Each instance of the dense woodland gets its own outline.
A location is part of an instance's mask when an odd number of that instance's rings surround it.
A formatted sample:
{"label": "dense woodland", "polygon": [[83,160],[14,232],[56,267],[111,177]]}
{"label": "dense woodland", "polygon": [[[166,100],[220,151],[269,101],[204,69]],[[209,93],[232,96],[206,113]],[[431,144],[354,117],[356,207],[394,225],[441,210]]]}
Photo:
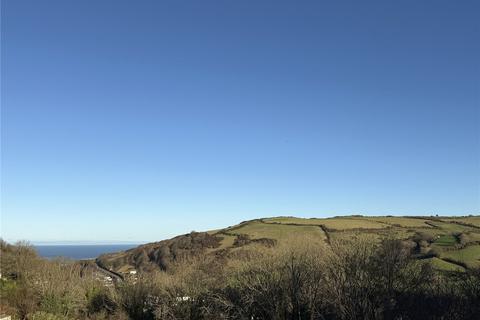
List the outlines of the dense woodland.
{"label": "dense woodland", "polygon": [[300,239],[296,238],[273,247],[253,245],[235,251],[235,256],[226,261],[215,256],[201,255],[180,259],[166,271],[141,273],[134,279],[126,279],[107,286],[87,263],[62,260],[47,260],[39,258],[32,247],[25,243],[10,245],[1,241],[1,278],[0,287],[2,312],[11,315],[16,319],[276,319],[480,319],[480,270],[475,268],[460,272],[435,271],[428,260],[414,259],[412,249],[401,240],[386,236],[382,241],[372,241],[366,236],[347,241],[333,241],[328,248],[317,245],[307,237]]}

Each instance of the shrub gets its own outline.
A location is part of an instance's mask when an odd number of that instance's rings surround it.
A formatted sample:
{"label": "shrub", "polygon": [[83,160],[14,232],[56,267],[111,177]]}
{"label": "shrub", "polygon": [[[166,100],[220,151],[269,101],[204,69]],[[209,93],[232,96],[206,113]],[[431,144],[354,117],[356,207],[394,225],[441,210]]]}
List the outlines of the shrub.
{"label": "shrub", "polygon": [[117,293],[116,302],[131,319],[136,320],[144,320],[155,319],[154,311],[155,311],[157,304],[156,296],[158,295],[158,290],[149,278],[141,278],[135,282],[125,282],[119,285],[116,291]]}
{"label": "shrub", "polygon": [[37,311],[39,312],[36,312],[29,317],[32,320],[69,320],[69,318],[64,316],[56,315],[58,314],[52,314],[47,312],[41,311]]}

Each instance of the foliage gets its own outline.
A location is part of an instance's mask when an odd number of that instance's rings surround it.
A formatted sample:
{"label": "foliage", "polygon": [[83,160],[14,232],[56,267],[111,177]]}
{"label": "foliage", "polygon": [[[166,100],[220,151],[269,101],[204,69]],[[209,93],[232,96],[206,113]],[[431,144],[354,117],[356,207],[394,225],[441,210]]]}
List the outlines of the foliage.
{"label": "foliage", "polygon": [[[249,319],[315,319],[330,320],[345,319],[480,319],[480,271],[478,261],[480,245],[476,244],[473,231],[453,232],[430,226],[408,232],[392,225],[381,232],[375,229],[362,232],[353,229],[331,232],[318,225],[285,224],[291,217],[275,221],[247,223],[232,228],[221,230],[233,247],[223,246],[220,230],[209,236],[193,233],[168,242],[161,250],[168,250],[168,268],[150,270],[111,284],[103,282],[98,269],[67,260],[46,260],[39,258],[28,243],[9,244],[0,241],[2,277],[0,284],[1,303],[19,319],[55,320],[72,319],[120,320],[133,319]],[[282,240],[271,246],[258,240],[265,234]],[[441,246],[437,243],[454,239],[455,245]],[[397,223],[416,224],[410,219],[403,221],[396,219]],[[161,251],[154,259],[165,262]],[[185,255],[188,250],[207,254]],[[150,259],[148,251],[143,249],[143,259]],[[334,219],[356,221],[364,217]],[[374,220],[369,222],[385,224],[393,219],[378,222]],[[435,221],[439,226],[448,222]],[[401,238],[398,234],[410,236]],[[459,224],[452,229],[463,226]]]}

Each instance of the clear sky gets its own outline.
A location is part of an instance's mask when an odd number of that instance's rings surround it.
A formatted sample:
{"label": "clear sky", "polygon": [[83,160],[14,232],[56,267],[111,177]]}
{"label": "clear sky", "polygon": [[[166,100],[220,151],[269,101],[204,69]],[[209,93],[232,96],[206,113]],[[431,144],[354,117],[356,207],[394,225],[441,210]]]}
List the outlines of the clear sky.
{"label": "clear sky", "polygon": [[276,1],[71,1],[3,0],[2,5],[2,145],[1,236],[8,240],[116,241],[152,241],[191,231],[224,227],[252,218],[282,215],[320,217],[345,214],[452,215],[476,214],[480,212],[480,1]]}

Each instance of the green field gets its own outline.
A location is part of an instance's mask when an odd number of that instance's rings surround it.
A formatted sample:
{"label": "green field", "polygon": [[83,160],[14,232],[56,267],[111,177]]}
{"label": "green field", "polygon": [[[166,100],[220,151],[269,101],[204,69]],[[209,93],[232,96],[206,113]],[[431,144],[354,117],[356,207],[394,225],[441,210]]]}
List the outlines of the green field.
{"label": "green field", "polygon": [[434,243],[435,245],[444,246],[452,246],[456,244],[457,242],[456,238],[454,236],[450,235],[441,235]]}
{"label": "green field", "polygon": [[219,234],[219,238],[220,236],[222,238],[220,247],[216,249],[223,249],[231,247],[234,245],[234,242],[236,238],[236,236],[223,234]]}
{"label": "green field", "polygon": [[470,240],[471,241],[475,242],[476,241],[480,241],[480,232],[469,232],[465,234],[469,235],[468,236]]}
{"label": "green field", "polygon": [[306,225],[302,226],[292,225],[271,224],[258,221],[253,221],[249,223],[229,230],[229,234],[246,234],[252,239],[268,238],[279,241],[286,240],[299,234],[308,235],[321,241],[325,241],[326,236],[322,229],[318,226],[312,226]]}
{"label": "green field", "polygon": [[480,216],[469,216],[471,217],[453,218],[446,218],[441,220],[449,221],[458,222],[460,223],[473,225],[479,228],[480,228]]}
{"label": "green field", "polygon": [[[476,241],[480,241],[480,230],[467,225],[474,225],[480,218],[474,217],[460,219],[465,225],[453,223],[459,219],[447,219],[435,217],[428,218],[412,217],[364,217],[355,216],[351,217],[339,217],[322,219],[318,218],[309,218],[283,217],[269,218],[252,221],[233,228],[230,232],[248,234],[252,239],[261,238],[269,238],[280,240],[297,235],[309,234],[325,241],[330,240],[351,241],[367,234],[374,241],[379,241],[383,238],[390,237],[401,239],[413,239],[416,233],[431,236],[431,246],[440,256],[429,259],[437,270],[458,271],[465,269],[457,264],[441,260],[445,258],[464,263],[469,267],[476,267],[479,263],[480,256],[479,251],[480,245],[475,245]],[[455,236],[463,233],[468,241],[468,247],[458,250],[458,240]]]}
{"label": "green field", "polygon": [[[351,216],[347,217],[319,218],[276,217],[247,221],[231,227],[205,232],[212,238],[204,244],[200,242],[194,245],[184,238],[182,244],[176,247],[208,254],[222,251],[222,255],[235,252],[279,244],[287,244],[293,241],[301,240],[313,245],[320,245],[324,248],[333,248],[333,242],[347,244],[361,238],[376,242],[380,241],[385,238],[394,238],[403,240],[414,252],[415,256],[431,263],[435,269],[449,271],[459,271],[465,269],[461,266],[469,268],[480,267],[480,228],[474,227],[479,223],[480,217],[443,218],[439,217],[372,217]],[[103,261],[118,271],[130,270],[136,260],[135,256],[156,256],[152,254],[165,242],[160,242],[144,245],[141,249],[120,253],[105,255]],[[169,246],[176,241],[172,238],[169,243],[163,245]],[[428,254],[435,254],[434,258],[428,258]],[[171,248],[161,252],[169,252]]]}
{"label": "green field", "polygon": [[440,258],[447,258],[457,262],[464,263],[468,268],[480,267],[480,245],[472,245],[463,249],[457,250],[445,251],[441,253]]}
{"label": "green field", "polygon": [[431,222],[428,220],[419,218],[401,217],[368,217],[366,219],[383,223],[388,225],[401,227],[408,228],[432,228],[432,226],[427,224],[426,222]]}
{"label": "green field", "polygon": [[475,229],[470,227],[461,225],[459,224],[440,221],[432,221],[431,224],[433,225],[437,228],[439,228],[448,232],[460,232],[471,231],[475,231]]}
{"label": "green field", "polygon": [[453,263],[448,262],[436,257],[435,257],[428,260],[432,265],[434,269],[444,271],[457,271],[461,272],[465,270],[464,268],[460,266]]}
{"label": "green field", "polygon": [[390,227],[387,224],[367,219],[360,218],[346,217],[333,218],[321,219],[308,219],[285,217],[275,218],[264,219],[264,222],[268,223],[291,224],[318,225],[324,226],[329,229],[334,230],[366,229],[382,229]]}

